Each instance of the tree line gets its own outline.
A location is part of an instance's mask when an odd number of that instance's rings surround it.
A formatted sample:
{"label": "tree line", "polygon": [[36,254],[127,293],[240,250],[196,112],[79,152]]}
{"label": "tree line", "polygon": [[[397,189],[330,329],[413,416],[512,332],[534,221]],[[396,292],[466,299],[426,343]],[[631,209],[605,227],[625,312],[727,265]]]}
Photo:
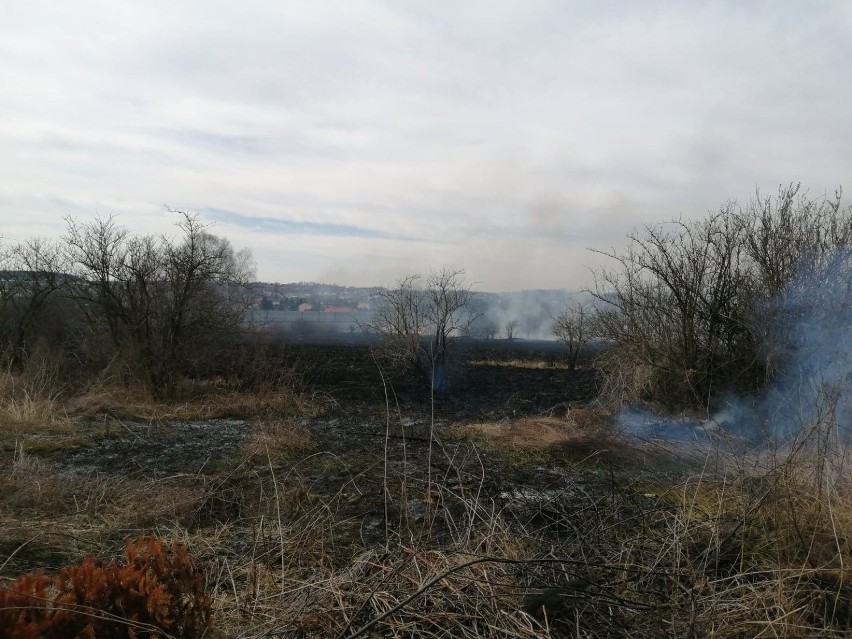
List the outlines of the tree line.
{"label": "tree line", "polygon": [[[618,402],[652,402],[670,409],[701,408],[708,410],[726,393],[747,393],[763,387],[785,368],[795,353],[796,321],[814,305],[842,310],[852,308],[852,207],[843,208],[841,190],[832,197],[811,197],[798,183],[780,187],[777,194],[765,196],[758,192],[744,207],[731,200],[701,219],[646,225],[628,235],[626,248],[597,251],[610,259],[611,266],[596,271],[589,302],[571,304],[553,318],[552,333],[566,346],[566,361],[573,370],[590,339],[604,345],[596,364],[602,375],[605,396]],[[465,283],[463,270],[446,268],[426,276],[408,275],[382,294],[384,303],[371,327],[384,336],[388,358],[434,378],[454,340],[465,336],[478,316],[476,298]],[[516,326],[507,326],[507,337],[513,338]]]}
{"label": "tree line", "polygon": [[[589,339],[605,345],[597,362],[606,395],[620,402],[653,402],[671,409],[698,407],[708,410],[726,393],[748,393],[766,386],[795,358],[802,318],[818,306],[824,323],[848,316],[852,301],[852,207],[842,207],[842,193],[814,198],[795,183],[767,196],[757,193],[744,207],[731,200],[701,219],[646,225],[629,234],[625,248],[601,251],[611,266],[597,270],[588,302],[571,304],[553,318],[553,334],[566,345],[566,361],[573,369]],[[246,287],[255,274],[249,251],[235,251],[228,240],[215,235],[192,213],[173,211],[178,221],[175,235],[134,235],[111,216],[84,223],[67,217],[65,234],[58,242],[35,238],[3,249],[0,264],[0,353],[6,366],[20,367],[42,346],[89,370],[113,370],[144,383],[155,397],[172,398],[186,365],[242,331],[244,314],[252,302]],[[378,293],[383,301],[368,329],[382,335],[386,360],[419,372],[435,388],[455,339],[468,335],[482,312],[460,269],[445,268],[423,275],[410,275]]]}
{"label": "tree line", "polygon": [[254,267],[249,251],[235,251],[228,240],[211,234],[194,213],[173,211],[178,220],[176,235],[133,234],[112,216],[88,222],[67,218],[65,235],[59,240],[32,239],[5,248],[0,256],[0,352],[7,367],[21,367],[40,349],[50,352],[50,357],[74,363],[77,369],[102,370],[109,367],[146,385],[155,397],[168,398],[174,395],[185,361],[240,331],[244,314],[250,302],[245,286],[253,279]]}

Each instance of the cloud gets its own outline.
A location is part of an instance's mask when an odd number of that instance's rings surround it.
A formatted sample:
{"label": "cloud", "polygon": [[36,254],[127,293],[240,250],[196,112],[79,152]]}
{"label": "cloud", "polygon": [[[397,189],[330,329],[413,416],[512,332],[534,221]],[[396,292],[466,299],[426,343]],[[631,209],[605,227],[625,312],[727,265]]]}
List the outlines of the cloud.
{"label": "cloud", "polygon": [[249,229],[253,232],[262,233],[272,233],[278,235],[307,235],[329,237],[354,238],[389,239],[401,241],[417,241],[416,238],[409,238],[380,230],[350,225],[253,216],[215,208],[207,208],[202,211],[214,220],[228,224]]}
{"label": "cloud", "polygon": [[255,251],[262,276],[277,280],[335,278],[342,283],[365,282],[412,267],[450,261],[475,271],[493,287],[581,286],[585,246],[615,246],[632,225],[702,214],[732,197],[747,198],[757,186],[772,191],[779,182],[801,181],[817,192],[849,183],[852,149],[841,134],[852,127],[847,62],[852,56],[852,15],[845,3],[695,3],[607,1],[592,3],[553,0],[404,3],[379,0],[353,2],[133,3],[8,1],[0,31],[0,217],[5,237],[62,229],[61,214],[118,213],[127,226],[144,231],[166,230],[171,222],[161,206],[240,213],[221,221],[224,231]]}

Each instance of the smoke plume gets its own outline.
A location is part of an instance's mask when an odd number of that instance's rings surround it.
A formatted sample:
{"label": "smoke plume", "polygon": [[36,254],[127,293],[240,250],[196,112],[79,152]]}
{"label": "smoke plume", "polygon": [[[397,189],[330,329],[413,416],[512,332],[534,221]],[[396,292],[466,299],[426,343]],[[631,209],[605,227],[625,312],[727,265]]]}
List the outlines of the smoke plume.
{"label": "smoke plume", "polygon": [[852,423],[852,296],[852,250],[837,251],[822,263],[805,263],[799,270],[799,274],[779,297],[770,304],[768,310],[767,353],[769,365],[775,368],[774,380],[766,391],[755,398],[729,398],[716,420],[723,426],[736,429],[753,438],[789,439],[800,435],[807,429],[820,429],[848,437]]}
{"label": "smoke plume", "polygon": [[764,353],[772,382],[764,390],[751,396],[727,395],[719,401],[711,419],[706,421],[657,416],[633,407],[620,412],[618,423],[623,431],[636,436],[680,441],[702,439],[723,431],[753,443],[765,442],[782,443],[813,435],[848,439],[852,433],[852,249],[842,249],[821,260],[803,261],[797,275],[778,297],[756,307],[755,330],[763,331]]}

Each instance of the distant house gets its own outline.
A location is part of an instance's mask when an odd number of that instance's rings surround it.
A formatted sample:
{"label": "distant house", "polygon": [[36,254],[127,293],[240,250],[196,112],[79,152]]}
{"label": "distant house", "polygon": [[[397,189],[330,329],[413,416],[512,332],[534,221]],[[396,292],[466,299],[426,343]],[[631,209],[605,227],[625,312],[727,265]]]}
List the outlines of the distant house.
{"label": "distant house", "polygon": [[327,306],[324,310],[325,314],[326,313],[347,314],[355,312],[355,308],[351,306]]}
{"label": "distant house", "polygon": [[298,307],[298,311],[300,312],[304,312],[309,311],[313,309],[313,305],[309,303],[300,303]]}

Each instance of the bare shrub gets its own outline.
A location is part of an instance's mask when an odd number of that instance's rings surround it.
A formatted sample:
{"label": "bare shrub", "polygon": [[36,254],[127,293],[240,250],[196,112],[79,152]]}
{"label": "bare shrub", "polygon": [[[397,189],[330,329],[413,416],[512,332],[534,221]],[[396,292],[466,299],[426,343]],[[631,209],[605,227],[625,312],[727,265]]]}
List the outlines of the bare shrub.
{"label": "bare shrub", "polygon": [[66,240],[70,260],[76,269],[72,294],[87,317],[93,333],[104,332],[127,363],[150,387],[156,397],[171,397],[176,387],[181,365],[188,354],[238,332],[248,303],[243,288],[254,272],[248,251],[235,252],[227,240],[210,234],[193,213],[179,212],[181,237],[177,242],[166,236],[133,236],[111,217],[84,224],[69,218]]}
{"label": "bare shrub", "polygon": [[76,319],[65,303],[62,293],[68,287],[67,265],[62,244],[38,238],[33,238],[10,247],[0,262],[0,340],[6,365],[14,367],[20,366],[40,343],[57,349],[63,345],[65,335],[70,329]]}
{"label": "bare shrub", "polygon": [[849,247],[852,242],[852,216],[849,209],[841,209],[842,192],[838,189],[833,198],[825,197],[811,198],[801,190],[800,183],[780,187],[776,196],[765,196],[758,191],[744,210],[739,212],[743,227],[743,243],[752,266],[751,270],[755,279],[754,292],[770,298],[782,294],[790,282],[804,271],[822,271],[839,247]]}
{"label": "bare shrub", "polygon": [[440,375],[453,339],[467,334],[469,328],[478,314],[474,307],[472,295],[464,281],[464,270],[445,267],[439,271],[429,273],[425,279],[417,275],[408,276],[398,281],[395,287],[380,292],[381,303],[369,327],[384,338],[384,353],[387,358],[405,367],[413,367],[428,378],[434,388],[436,380]]}
{"label": "bare shrub", "polygon": [[594,311],[587,305],[580,303],[576,303],[562,310],[554,319],[552,326],[552,330],[557,339],[565,345],[567,353],[568,370],[575,370],[577,366],[582,350],[591,337],[592,327],[594,319],[593,315]]}
{"label": "bare shrub", "polygon": [[630,235],[627,250],[603,252],[615,261],[617,267],[598,271],[594,294],[602,304],[598,322],[603,336],[618,345],[608,362],[622,394],[632,400],[660,401],[671,409],[687,406],[707,407],[725,391],[747,392],[762,386],[777,370],[768,357],[769,342],[784,342],[778,329],[788,319],[773,302],[790,287],[794,277],[810,272],[819,273],[833,265],[838,252],[848,251],[852,232],[852,209],[841,209],[839,195],[833,201],[800,197],[798,185],[780,189],[776,198],[756,198],[744,209],[731,202],[703,220],[648,226]]}
{"label": "bare shrub", "polygon": [[506,339],[511,340],[515,339],[519,328],[520,322],[516,320],[511,320],[506,322],[505,327],[505,331]]}

